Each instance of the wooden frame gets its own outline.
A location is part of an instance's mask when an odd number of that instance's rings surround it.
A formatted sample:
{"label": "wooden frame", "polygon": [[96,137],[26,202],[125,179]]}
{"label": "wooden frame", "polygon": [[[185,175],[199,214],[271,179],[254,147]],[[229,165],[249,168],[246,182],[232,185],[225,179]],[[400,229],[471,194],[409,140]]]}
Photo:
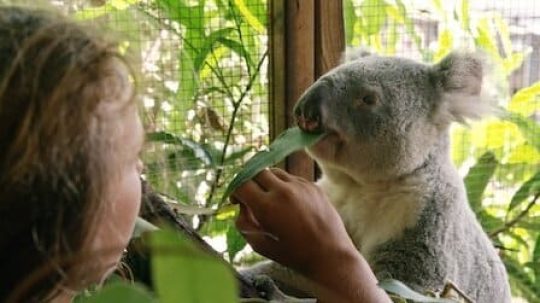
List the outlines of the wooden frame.
{"label": "wooden frame", "polygon": [[[320,76],[339,63],[339,59],[345,47],[342,0],[270,0],[270,93],[271,139],[285,129],[294,125],[294,119],[292,111],[296,102],[303,92]],[[291,173],[313,180],[316,178],[316,168],[314,162],[303,152],[298,152],[288,157],[282,167]]]}

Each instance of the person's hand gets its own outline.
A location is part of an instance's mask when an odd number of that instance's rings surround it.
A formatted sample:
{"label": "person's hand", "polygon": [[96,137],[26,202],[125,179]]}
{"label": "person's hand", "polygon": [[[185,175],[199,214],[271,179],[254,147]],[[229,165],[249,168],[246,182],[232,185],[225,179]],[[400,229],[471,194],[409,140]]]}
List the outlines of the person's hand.
{"label": "person's hand", "polygon": [[240,212],[235,225],[257,252],[300,273],[319,286],[312,290],[320,302],[367,302],[372,303],[391,302],[389,298],[377,285],[377,280],[366,261],[355,248],[344,227],[342,220],[325,195],[316,185],[301,178],[293,176],[279,169],[261,171],[253,180],[247,182],[236,190],[232,196],[233,203],[240,203]]}
{"label": "person's hand", "polygon": [[346,232],[340,217],[320,188],[310,182],[277,169],[270,169],[259,173],[254,179],[247,182],[236,190],[232,196],[233,203],[240,203],[240,213],[236,222],[237,227],[251,245],[255,251],[286,266],[308,275],[320,267],[320,263],[346,257],[351,254],[358,254]]}

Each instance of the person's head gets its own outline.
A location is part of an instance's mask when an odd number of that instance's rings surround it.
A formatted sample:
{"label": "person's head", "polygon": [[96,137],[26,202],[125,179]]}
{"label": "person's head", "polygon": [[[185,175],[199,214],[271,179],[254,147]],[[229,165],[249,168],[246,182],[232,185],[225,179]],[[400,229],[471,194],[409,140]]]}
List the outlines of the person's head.
{"label": "person's head", "polygon": [[42,301],[52,298],[63,289],[78,289],[96,281],[117,262],[129,238],[140,203],[140,164],[138,157],[142,140],[142,130],[133,101],[134,89],[130,70],[114,44],[109,43],[86,29],[50,12],[12,7],[0,7],[0,269],[0,302],[15,296],[21,301]]}

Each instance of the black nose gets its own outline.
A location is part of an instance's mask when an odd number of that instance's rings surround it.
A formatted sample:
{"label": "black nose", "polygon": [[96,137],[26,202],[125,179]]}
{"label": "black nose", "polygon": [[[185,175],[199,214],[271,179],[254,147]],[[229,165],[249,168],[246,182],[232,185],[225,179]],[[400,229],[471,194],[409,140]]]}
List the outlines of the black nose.
{"label": "black nose", "polygon": [[322,120],[321,105],[324,98],[323,93],[318,89],[313,89],[311,88],[303,95],[297,103],[294,109],[294,113],[298,127],[307,132],[314,133],[319,133],[323,131]]}

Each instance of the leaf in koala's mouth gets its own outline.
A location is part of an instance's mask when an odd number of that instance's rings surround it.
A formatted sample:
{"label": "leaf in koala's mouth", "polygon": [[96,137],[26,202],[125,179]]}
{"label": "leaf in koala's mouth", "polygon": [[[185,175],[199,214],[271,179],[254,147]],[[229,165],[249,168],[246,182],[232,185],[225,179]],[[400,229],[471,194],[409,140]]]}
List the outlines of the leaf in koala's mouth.
{"label": "leaf in koala's mouth", "polygon": [[228,185],[222,198],[221,202],[227,199],[232,192],[241,185],[255,176],[265,168],[276,164],[293,152],[306,148],[314,144],[324,137],[326,133],[318,133],[316,134],[304,132],[299,127],[293,127],[280,134],[271,144],[267,150],[260,151],[257,153],[244,164],[242,168]]}

